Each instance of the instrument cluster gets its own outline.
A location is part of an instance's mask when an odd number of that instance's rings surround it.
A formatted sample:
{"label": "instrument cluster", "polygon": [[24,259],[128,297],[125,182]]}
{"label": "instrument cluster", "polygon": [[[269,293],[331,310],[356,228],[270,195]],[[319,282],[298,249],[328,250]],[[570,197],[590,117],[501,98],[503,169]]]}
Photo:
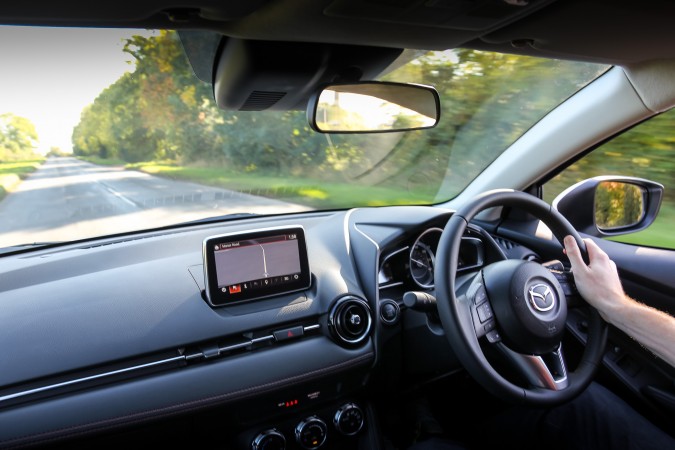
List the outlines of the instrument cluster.
{"label": "instrument cluster", "polygon": [[[378,282],[381,289],[398,286],[410,287],[414,289],[433,290],[435,286],[435,270],[438,246],[443,229],[435,227],[430,227],[419,233],[408,244],[398,248],[385,255],[379,269]],[[479,237],[475,237],[478,233],[468,233],[462,240],[459,252],[458,270],[462,271],[481,267],[485,261],[485,247],[483,242]]]}

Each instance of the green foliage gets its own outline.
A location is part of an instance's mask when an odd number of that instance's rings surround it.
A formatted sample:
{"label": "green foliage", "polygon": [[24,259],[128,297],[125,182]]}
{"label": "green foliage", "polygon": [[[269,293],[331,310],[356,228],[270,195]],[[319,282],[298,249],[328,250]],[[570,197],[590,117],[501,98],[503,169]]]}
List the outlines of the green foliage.
{"label": "green foliage", "polygon": [[52,146],[46,156],[62,157],[71,156],[71,154],[63,151],[60,147],[56,146]]}
{"label": "green foliage", "polygon": [[16,161],[10,162],[0,163],[0,201],[8,193],[14,190],[26,176],[37,169],[44,160],[42,159],[33,159],[31,160]]}
{"label": "green foliage", "polygon": [[142,162],[126,165],[127,168],[178,180],[190,181],[248,194],[280,199],[290,202],[323,209],[332,209],[343,208],[347,205],[356,206],[377,206],[401,204],[418,204],[427,201],[425,193],[411,192],[406,189],[391,187],[369,187],[367,196],[362,195],[362,187],[348,183],[318,181],[314,179],[303,177],[276,176],[270,173],[261,172],[253,174],[216,167],[181,166],[167,162]]}
{"label": "green foliage", "polygon": [[609,182],[603,182],[598,185],[595,194],[595,220],[599,228],[606,229],[619,228],[636,224],[642,219],[644,206],[643,201],[643,193],[642,189],[635,185],[627,183]]}
{"label": "green foliage", "polygon": [[[361,135],[323,135],[311,131],[303,111],[221,111],[216,106],[209,86],[195,79],[174,32],[162,32],[152,37],[135,36],[125,42],[124,50],[135,60],[135,71],[126,74],[100,94],[93,104],[84,110],[80,121],[73,133],[74,153],[79,156],[135,162],[167,160],[182,166],[207,166],[223,171],[262,177],[301,177],[319,183],[345,183],[358,187],[379,187],[404,192],[417,203],[430,203],[448,199],[456,194],[548,109],[553,107],[598,73],[599,66],[495,54],[468,50],[433,52],[390,73],[386,79],[432,84],[438,88],[442,101],[441,122],[436,128],[414,132]],[[360,200],[354,195],[341,206],[352,206]]]}
{"label": "green foliage", "polygon": [[29,158],[36,156],[35,149],[38,142],[38,135],[34,125],[29,119],[9,113],[0,114],[0,161],[16,161]]}
{"label": "green foliage", "polygon": [[642,231],[612,238],[612,240],[639,245],[672,249],[675,249],[675,235],[673,232],[673,223],[675,223],[675,205],[668,203],[662,205],[656,220],[650,227]]}
{"label": "green foliage", "polygon": [[[144,161],[170,161],[166,164],[143,163],[133,166],[139,170],[282,198],[322,208],[353,206],[360,204],[428,203],[450,199],[546,113],[606,68],[591,64],[523,57],[462,49],[428,53],[388,74],[384,79],[434,85],[441,97],[441,120],[436,128],[422,131],[368,135],[321,135],[310,131],[303,112],[258,112],[218,111],[209,86],[195,79],[174,32],[161,32],[151,37],[135,36],[125,42],[124,50],[135,60],[135,69],[104,90],[84,111],[72,137],[75,154],[96,162],[137,163]],[[658,234],[660,244],[670,233],[670,224],[663,221],[675,215],[675,190],[671,190],[675,163],[674,111],[655,118],[618,137],[568,168],[546,185],[545,199],[550,201],[564,189],[578,181],[597,175],[630,175],[654,180],[666,185],[664,205],[655,225],[638,236],[646,243]],[[602,214],[608,224],[617,223],[627,211],[609,207]],[[608,206],[619,197],[608,195]]]}
{"label": "green foliage", "polygon": [[438,90],[441,101],[441,120],[436,128],[407,136],[397,159],[408,159],[416,163],[397,164],[403,169],[394,175],[410,177],[414,185],[434,183],[438,188],[437,200],[448,199],[457,194],[491,162],[540,118],[602,71],[604,66],[508,55],[462,49],[450,52],[431,52],[387,76],[389,80],[416,82],[424,80]]}
{"label": "green foliage", "polygon": [[136,67],[133,73],[128,73],[101,93],[92,105],[85,109],[72,137],[75,155],[120,160],[131,162],[166,159],[197,163],[202,161],[217,162],[224,167],[280,173],[300,173],[305,164],[321,164],[325,159],[325,138],[310,131],[303,113],[296,111],[280,113],[252,112],[224,112],[216,108],[209,85],[196,81],[174,33],[161,32],[157,36],[147,37],[135,36],[127,41],[123,49],[135,59]]}
{"label": "green foliage", "polygon": [[672,216],[667,213],[675,210],[675,191],[673,182],[675,171],[675,136],[672,131],[675,127],[675,109],[674,109],[654,117],[619,135],[601,146],[563,171],[547,183],[544,190],[545,200],[551,201],[566,188],[582,180],[601,175],[620,175],[638,177],[661,183],[664,187],[664,197],[660,212],[655,223],[645,231],[616,239],[623,241],[670,248],[675,248],[675,237],[672,237]]}
{"label": "green foliage", "polygon": [[178,157],[178,147],[183,154],[190,154],[201,142],[204,111],[209,109],[201,100],[208,92],[205,86],[199,86],[187,81],[191,78],[191,70],[173,33],[164,31],[153,37],[134,36],[125,43],[124,51],[136,59],[136,66],[133,73],[127,73],[101,93],[92,104],[83,111],[80,122],[74,129],[72,138],[75,155],[119,159],[129,162],[142,161],[155,158]]}
{"label": "green foliage", "polygon": [[675,190],[671,189],[673,185],[672,181],[675,170],[675,135],[673,131],[675,127],[675,110],[670,110],[643,123],[609,141],[562,172],[547,184],[546,191],[547,199],[551,199],[568,186],[584,179],[599,175],[623,175],[644,178],[661,183],[666,187],[664,194],[668,203],[675,203]]}

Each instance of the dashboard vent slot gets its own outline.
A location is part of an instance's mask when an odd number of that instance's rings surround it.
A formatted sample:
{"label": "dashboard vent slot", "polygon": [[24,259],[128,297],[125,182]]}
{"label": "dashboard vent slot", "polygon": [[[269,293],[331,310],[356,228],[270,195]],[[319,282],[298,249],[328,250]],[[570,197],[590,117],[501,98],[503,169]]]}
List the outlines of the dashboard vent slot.
{"label": "dashboard vent slot", "polygon": [[14,386],[0,386],[0,408],[89,388],[95,388],[108,384],[181,368],[188,366],[270,347],[276,345],[280,345],[317,334],[321,328],[318,323],[292,323],[271,329],[255,330],[236,335],[223,337],[209,341],[194,344],[187,347],[168,350],[136,358],[132,358],[103,365],[55,375]]}
{"label": "dashboard vent slot", "polygon": [[517,246],[516,245],[516,244],[511,241],[508,240],[500,237],[494,236],[493,236],[495,241],[505,250],[510,250]]}
{"label": "dashboard vent slot", "polygon": [[284,92],[253,91],[239,109],[241,111],[261,111],[270,108],[287,94]]}
{"label": "dashboard vent slot", "polygon": [[370,308],[365,300],[352,296],[348,296],[340,299],[333,307],[329,316],[329,324],[331,332],[336,341],[342,344],[349,345],[356,345],[362,343],[368,336],[370,332],[372,324],[372,318]]}
{"label": "dashboard vent slot", "polygon": [[531,250],[517,243],[499,236],[492,236],[495,242],[501,247],[508,258],[515,259],[520,259],[530,261],[541,262],[541,258],[537,255]]}

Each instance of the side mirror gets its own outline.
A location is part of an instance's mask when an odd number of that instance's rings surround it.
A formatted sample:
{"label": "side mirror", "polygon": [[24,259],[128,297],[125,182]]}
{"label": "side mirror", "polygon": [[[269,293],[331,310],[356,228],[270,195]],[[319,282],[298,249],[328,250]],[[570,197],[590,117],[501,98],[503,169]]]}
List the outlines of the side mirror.
{"label": "side mirror", "polygon": [[437,92],[433,87],[411,84],[384,82],[362,82],[346,84],[334,84],[326,86],[310,98],[307,111],[309,124],[314,131],[325,133],[364,133],[401,131],[431,128],[437,124],[440,117],[440,100]]}
{"label": "side mirror", "polygon": [[621,235],[643,230],[653,223],[659,211],[663,195],[663,185],[647,180],[638,178],[617,176],[601,176],[581,181],[562,192],[552,203],[553,208],[565,216],[578,231],[597,237]]}

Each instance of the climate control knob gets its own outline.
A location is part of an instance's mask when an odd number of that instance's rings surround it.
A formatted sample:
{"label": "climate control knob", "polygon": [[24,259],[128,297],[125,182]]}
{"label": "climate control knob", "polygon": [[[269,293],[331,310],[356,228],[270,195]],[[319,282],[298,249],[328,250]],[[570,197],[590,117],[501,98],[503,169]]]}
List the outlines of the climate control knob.
{"label": "climate control knob", "polygon": [[312,416],[307,418],[298,424],[295,429],[295,434],[298,444],[305,449],[310,450],[317,449],[323,445],[327,436],[327,425],[323,420],[316,416]]}
{"label": "climate control knob", "polygon": [[350,436],[357,434],[362,428],[364,424],[364,414],[360,407],[354,403],[347,403],[338,409],[335,414],[333,420],[335,428],[341,433],[345,435]]}
{"label": "climate control knob", "polygon": [[286,446],[286,441],[284,435],[274,428],[262,432],[256,436],[251,445],[252,450],[285,450]]}

